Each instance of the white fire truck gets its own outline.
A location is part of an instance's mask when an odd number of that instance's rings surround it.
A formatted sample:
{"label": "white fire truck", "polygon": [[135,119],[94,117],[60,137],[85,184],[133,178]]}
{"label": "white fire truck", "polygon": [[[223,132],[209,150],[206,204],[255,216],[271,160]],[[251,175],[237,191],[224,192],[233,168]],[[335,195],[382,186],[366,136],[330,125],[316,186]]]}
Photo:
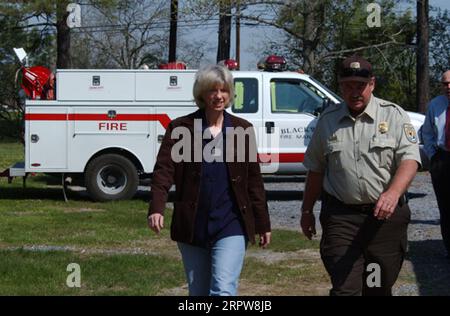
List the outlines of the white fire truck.
{"label": "white fire truck", "polygon": [[[192,95],[192,91],[196,70],[57,70],[56,75],[56,100],[42,100],[44,84],[51,75],[41,69],[22,67],[24,89],[33,100],[26,100],[25,117],[25,162],[6,171],[8,177],[23,176],[29,173],[54,173],[62,175],[63,185],[66,178],[83,179],[87,191],[94,200],[104,201],[130,198],[136,192],[140,178],[151,175],[159,147],[166,128],[171,120],[194,111],[196,107]],[[305,172],[303,165],[304,154],[313,132],[318,116],[327,105],[342,102],[339,97],[309,75],[296,72],[276,71],[233,71],[236,94],[235,103],[227,110],[252,122],[257,132],[259,154],[275,154],[271,162],[261,164],[262,173],[301,174]],[[284,59],[271,55],[264,64],[266,70],[280,70],[285,63]],[[410,113],[413,124],[418,131],[424,120],[423,115]]]}

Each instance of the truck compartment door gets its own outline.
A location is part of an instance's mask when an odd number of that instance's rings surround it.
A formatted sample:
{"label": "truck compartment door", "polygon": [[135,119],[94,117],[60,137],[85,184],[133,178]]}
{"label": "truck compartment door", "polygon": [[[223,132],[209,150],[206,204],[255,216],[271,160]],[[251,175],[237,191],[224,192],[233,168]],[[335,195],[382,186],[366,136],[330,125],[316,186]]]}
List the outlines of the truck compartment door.
{"label": "truck compartment door", "polygon": [[40,171],[56,171],[67,168],[67,139],[68,117],[68,110],[66,107],[62,108],[46,107],[27,107],[25,119],[26,119],[26,170],[27,172]]}

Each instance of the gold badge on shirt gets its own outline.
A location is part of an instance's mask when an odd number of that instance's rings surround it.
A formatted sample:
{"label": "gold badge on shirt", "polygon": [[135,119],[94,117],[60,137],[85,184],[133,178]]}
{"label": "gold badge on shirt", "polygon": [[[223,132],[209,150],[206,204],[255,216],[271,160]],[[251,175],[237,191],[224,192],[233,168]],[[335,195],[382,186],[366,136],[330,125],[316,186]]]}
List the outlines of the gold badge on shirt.
{"label": "gold badge on shirt", "polygon": [[386,122],[382,122],[378,125],[379,131],[379,132],[383,134],[388,132],[388,123]]}
{"label": "gold badge on shirt", "polygon": [[415,129],[413,125],[408,123],[404,123],[406,124],[403,124],[403,129],[407,139],[412,143],[417,143],[418,139],[417,140],[417,135]]}

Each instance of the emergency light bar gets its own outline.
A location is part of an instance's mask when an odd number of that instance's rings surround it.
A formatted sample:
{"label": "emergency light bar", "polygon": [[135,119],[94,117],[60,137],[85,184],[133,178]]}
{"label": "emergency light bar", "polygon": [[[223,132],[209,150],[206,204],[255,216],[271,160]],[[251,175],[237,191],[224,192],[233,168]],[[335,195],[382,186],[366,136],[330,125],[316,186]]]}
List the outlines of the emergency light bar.
{"label": "emergency light bar", "polygon": [[218,64],[226,67],[230,70],[234,70],[238,69],[238,62],[236,60],[232,59],[227,59],[219,62]]}
{"label": "emergency light bar", "polygon": [[268,71],[284,71],[286,68],[286,62],[285,58],[281,56],[271,55],[264,59],[264,58],[257,63],[257,68],[261,70]]}
{"label": "emergency light bar", "polygon": [[186,63],[177,61],[178,62],[170,62],[165,64],[161,64],[157,67],[160,69],[168,69],[175,70],[173,69],[184,70],[187,68]]}

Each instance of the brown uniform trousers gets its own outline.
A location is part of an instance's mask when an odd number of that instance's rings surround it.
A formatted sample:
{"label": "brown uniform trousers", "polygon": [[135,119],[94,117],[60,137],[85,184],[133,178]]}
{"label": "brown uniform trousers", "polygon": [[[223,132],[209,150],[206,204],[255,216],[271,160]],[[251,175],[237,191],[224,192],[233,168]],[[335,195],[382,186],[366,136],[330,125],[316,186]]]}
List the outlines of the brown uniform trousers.
{"label": "brown uniform trousers", "polygon": [[430,170],[433,186],[437,200],[440,213],[440,223],[442,236],[445,247],[446,248],[448,257],[450,258],[450,196],[449,192],[450,180],[450,152],[439,149],[431,160]]}
{"label": "brown uniform trousers", "polygon": [[[323,231],[320,247],[321,257],[325,267],[331,279],[332,285],[330,296],[358,295],[371,296],[375,295],[384,296],[392,295],[392,288],[398,276],[405,256],[407,244],[407,227],[410,220],[410,210],[407,204],[402,200],[389,220],[378,220],[373,215],[374,204],[356,205],[347,205],[324,191],[322,199],[322,207],[320,218]],[[380,278],[381,283],[374,287],[372,282],[367,282],[369,277],[373,280],[372,270],[367,271],[367,266],[372,263],[379,264]]]}

